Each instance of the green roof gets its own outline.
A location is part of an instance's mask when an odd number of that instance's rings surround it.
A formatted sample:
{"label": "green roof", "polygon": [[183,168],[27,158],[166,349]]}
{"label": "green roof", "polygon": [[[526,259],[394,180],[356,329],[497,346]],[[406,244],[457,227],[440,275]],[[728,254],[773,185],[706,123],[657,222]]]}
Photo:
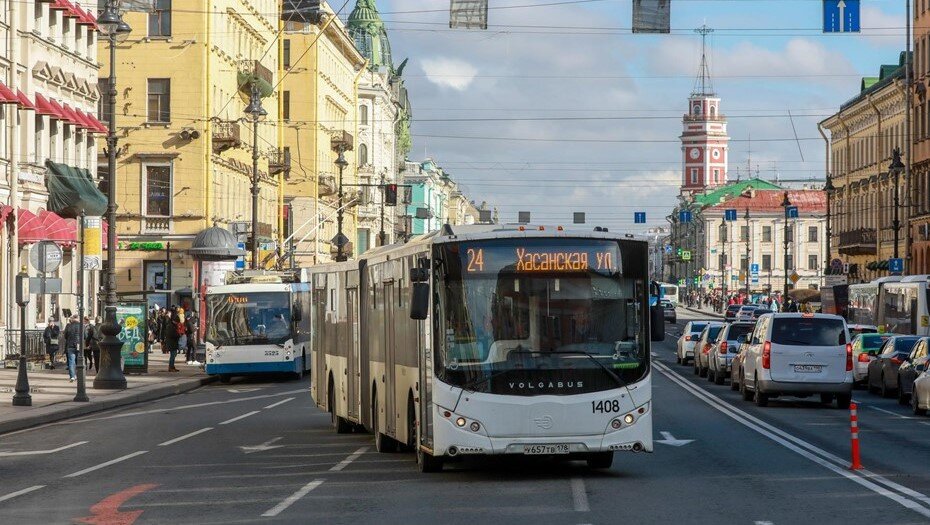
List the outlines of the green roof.
{"label": "green roof", "polygon": [[765,190],[775,190],[784,189],[779,186],[763,179],[754,178],[746,180],[735,182],[694,196],[693,202],[697,207],[702,208],[720,203],[720,202],[741,194],[748,189]]}
{"label": "green roof", "polygon": [[863,77],[861,83],[860,92],[865,91],[870,88],[874,85],[879,82],[880,79],[877,77]]}
{"label": "green roof", "polygon": [[375,4],[375,0],[357,0],[355,7],[349,16],[346,26],[349,34],[354,41],[359,52],[369,60],[368,67],[375,70],[383,65],[393,70],[390,45],[385,27]]}

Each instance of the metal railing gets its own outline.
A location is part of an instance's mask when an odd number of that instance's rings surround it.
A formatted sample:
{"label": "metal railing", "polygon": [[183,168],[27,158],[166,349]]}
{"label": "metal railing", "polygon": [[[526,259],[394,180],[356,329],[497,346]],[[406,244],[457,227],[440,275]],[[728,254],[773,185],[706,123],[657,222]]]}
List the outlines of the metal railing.
{"label": "metal railing", "polygon": [[854,255],[866,255],[875,254],[877,243],[877,230],[870,228],[862,228],[840,233],[839,252],[843,254]]}
{"label": "metal railing", "polygon": [[[6,360],[20,357],[20,350],[21,330],[15,329],[5,331],[5,344],[0,350],[0,359]],[[45,355],[45,348],[43,338],[43,330],[26,330],[26,355],[28,359],[36,359]],[[65,335],[62,332],[61,336]]]}
{"label": "metal railing", "polygon": [[228,149],[241,145],[241,139],[240,126],[236,121],[226,122],[214,122],[212,133],[213,148],[215,153],[219,153]]}

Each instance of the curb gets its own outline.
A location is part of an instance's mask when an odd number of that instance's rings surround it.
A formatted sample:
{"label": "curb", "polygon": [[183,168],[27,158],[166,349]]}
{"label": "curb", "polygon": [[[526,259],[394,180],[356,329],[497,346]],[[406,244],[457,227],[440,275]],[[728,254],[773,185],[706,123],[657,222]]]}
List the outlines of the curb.
{"label": "curb", "polygon": [[725,316],[714,313],[709,313],[703,310],[698,309],[686,306],[683,306],[684,309],[697,313],[702,315],[720,319],[724,318]]}
{"label": "curb", "polygon": [[165,385],[153,385],[142,387],[128,395],[122,396],[115,394],[116,398],[99,400],[95,402],[83,403],[68,401],[52,404],[36,409],[37,413],[9,421],[0,421],[0,435],[29,428],[111,409],[172,396],[196,389],[218,380],[217,376],[207,376]]}

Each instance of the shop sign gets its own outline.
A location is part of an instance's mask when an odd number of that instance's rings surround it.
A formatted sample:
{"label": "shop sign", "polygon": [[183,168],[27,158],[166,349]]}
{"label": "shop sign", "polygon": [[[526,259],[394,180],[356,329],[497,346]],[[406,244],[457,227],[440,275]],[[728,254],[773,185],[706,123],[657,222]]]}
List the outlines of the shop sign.
{"label": "shop sign", "polygon": [[117,321],[121,328],[118,337],[122,343],[121,354],[125,373],[147,373],[148,357],[146,346],[147,322],[147,303],[143,302],[118,303],[116,314]]}

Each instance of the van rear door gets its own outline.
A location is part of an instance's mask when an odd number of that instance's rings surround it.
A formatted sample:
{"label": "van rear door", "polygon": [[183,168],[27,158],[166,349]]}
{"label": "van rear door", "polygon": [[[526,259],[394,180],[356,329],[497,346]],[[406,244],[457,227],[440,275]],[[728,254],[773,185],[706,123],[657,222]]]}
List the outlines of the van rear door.
{"label": "van rear door", "polygon": [[773,319],[771,334],[771,380],[783,382],[824,383],[843,383],[846,378],[846,353],[847,331],[843,320],[835,317],[805,316],[778,316]]}

